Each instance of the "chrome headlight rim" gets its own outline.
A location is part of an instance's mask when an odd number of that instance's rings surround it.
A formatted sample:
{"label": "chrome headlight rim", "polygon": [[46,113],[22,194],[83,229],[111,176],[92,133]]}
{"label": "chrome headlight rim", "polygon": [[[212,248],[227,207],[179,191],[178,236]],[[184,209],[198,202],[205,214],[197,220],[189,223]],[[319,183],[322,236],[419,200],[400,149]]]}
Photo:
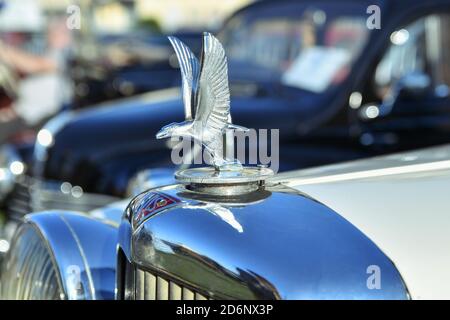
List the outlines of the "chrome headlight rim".
{"label": "chrome headlight rim", "polygon": [[67,296],[64,291],[64,287],[55,258],[50,247],[39,229],[31,223],[23,223],[18,228],[13,238],[11,247],[4,260],[2,268],[0,293],[2,299],[27,300],[64,300]]}

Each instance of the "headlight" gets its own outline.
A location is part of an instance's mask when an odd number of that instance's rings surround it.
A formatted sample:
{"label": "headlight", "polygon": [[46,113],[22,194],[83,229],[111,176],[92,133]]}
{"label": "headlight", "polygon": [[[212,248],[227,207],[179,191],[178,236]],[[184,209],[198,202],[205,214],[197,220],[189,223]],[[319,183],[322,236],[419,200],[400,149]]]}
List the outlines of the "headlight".
{"label": "headlight", "polygon": [[16,234],[11,247],[5,258],[0,282],[0,293],[1,299],[28,300],[57,300],[65,298],[59,276],[48,248],[36,229],[31,224],[23,224]]}
{"label": "headlight", "polygon": [[26,168],[24,163],[19,155],[15,150],[13,146],[9,145],[5,145],[0,148],[0,201],[11,191],[14,185],[16,178],[24,173]]}

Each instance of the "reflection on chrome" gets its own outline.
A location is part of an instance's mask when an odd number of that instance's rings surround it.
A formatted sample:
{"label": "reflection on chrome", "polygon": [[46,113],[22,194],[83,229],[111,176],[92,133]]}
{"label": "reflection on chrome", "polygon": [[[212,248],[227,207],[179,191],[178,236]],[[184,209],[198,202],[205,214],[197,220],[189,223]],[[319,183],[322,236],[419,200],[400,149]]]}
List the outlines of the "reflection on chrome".
{"label": "reflection on chrome", "polygon": [[204,210],[218,217],[228,224],[240,233],[244,232],[241,224],[237,221],[234,215],[230,210],[225,207],[218,204],[212,203],[198,203],[200,204],[188,205],[183,206],[183,208],[190,209],[199,209]]}
{"label": "reflection on chrome", "polygon": [[45,147],[48,147],[52,145],[53,143],[53,136],[51,132],[47,129],[43,129],[39,131],[37,135],[37,142],[41,145]]}
{"label": "reflection on chrome", "polygon": [[24,172],[26,168],[20,156],[13,146],[8,144],[0,147],[0,200],[7,196],[12,190],[16,181]]}
{"label": "reflection on chrome", "polygon": [[367,118],[372,119],[373,119],[379,116],[380,112],[378,106],[375,105],[371,105],[370,107],[369,105],[365,111],[366,115]]}
{"label": "reflection on chrome", "polygon": [[402,45],[406,43],[408,41],[409,37],[409,33],[406,29],[402,29],[392,33],[390,37],[391,42],[395,45]]}
{"label": "reflection on chrome", "polygon": [[3,253],[7,252],[8,251],[10,247],[10,243],[6,240],[4,239],[0,239],[0,254]]}
{"label": "reflection on chrome", "polygon": [[10,164],[9,168],[12,174],[17,175],[19,175],[23,173],[25,169],[25,166],[23,162],[19,161],[15,160],[17,161],[14,161]]}

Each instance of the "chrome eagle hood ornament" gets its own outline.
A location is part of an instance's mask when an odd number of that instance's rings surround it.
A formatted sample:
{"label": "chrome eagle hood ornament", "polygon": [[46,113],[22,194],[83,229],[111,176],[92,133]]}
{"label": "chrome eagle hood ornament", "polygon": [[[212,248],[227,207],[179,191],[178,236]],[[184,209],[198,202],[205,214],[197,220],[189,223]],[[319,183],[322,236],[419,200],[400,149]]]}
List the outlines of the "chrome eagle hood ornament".
{"label": "chrome eagle hood ornament", "polygon": [[211,33],[203,33],[203,49],[200,63],[190,49],[181,41],[174,37],[168,37],[177,54],[182,76],[182,88],[185,113],[185,121],[181,123],[173,123],[165,126],[157,134],[158,139],[170,137],[189,137],[202,144],[210,156],[214,167],[219,170],[229,169],[238,166],[238,162],[228,160],[223,157],[223,135],[227,129],[247,131],[248,129],[231,124],[230,107],[230,95],[228,81],[227,61],[223,47],[219,41]]}
{"label": "chrome eagle hood ornament", "polygon": [[176,137],[189,138],[202,145],[211,158],[212,167],[182,170],[176,173],[176,178],[184,182],[208,184],[233,183],[242,183],[262,180],[273,173],[270,169],[257,167],[243,167],[238,160],[224,157],[223,142],[225,133],[230,130],[248,131],[248,129],[231,123],[230,104],[230,93],[228,81],[228,71],[227,60],[223,46],[212,34],[205,32],[203,36],[203,45],[200,62],[188,47],[178,38],[169,36],[169,39],[176,53],[181,70],[182,80],[182,93],[185,112],[185,121],[180,123],[172,123],[163,127],[156,135],[157,139]]}

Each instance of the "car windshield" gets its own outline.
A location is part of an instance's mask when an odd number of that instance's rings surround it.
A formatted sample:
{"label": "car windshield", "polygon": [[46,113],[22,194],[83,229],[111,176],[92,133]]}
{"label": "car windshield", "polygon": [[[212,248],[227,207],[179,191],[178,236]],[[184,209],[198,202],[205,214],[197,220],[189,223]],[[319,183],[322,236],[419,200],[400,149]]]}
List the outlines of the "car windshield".
{"label": "car windshield", "polygon": [[366,25],[366,21],[369,16],[366,12],[368,4],[351,2],[335,4],[327,2],[323,3],[309,5],[294,3],[283,3],[275,5],[267,5],[243,12],[230,19],[220,35],[223,42],[231,65],[240,65],[250,77],[261,80],[261,74],[265,74],[268,78],[277,80],[286,85],[299,88],[313,92],[320,93],[345,80],[355,59],[360,55],[368,39],[369,31]]}

